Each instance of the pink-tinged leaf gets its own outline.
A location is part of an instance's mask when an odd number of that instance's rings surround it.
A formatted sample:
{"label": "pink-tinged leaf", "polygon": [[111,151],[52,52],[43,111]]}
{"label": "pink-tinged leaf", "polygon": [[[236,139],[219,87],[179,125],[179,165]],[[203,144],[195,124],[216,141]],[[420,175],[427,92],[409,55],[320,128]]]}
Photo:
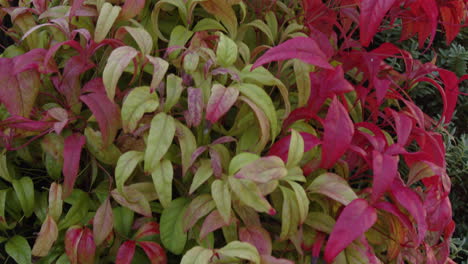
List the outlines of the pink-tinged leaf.
{"label": "pink-tinged leaf", "polygon": [[125,242],[120,246],[120,247],[117,253],[115,264],[131,264],[135,252],[136,242],[131,240],[130,240]]}
{"label": "pink-tinged leaf", "polygon": [[34,131],[39,132],[44,131],[50,128],[53,124],[52,122],[49,122],[32,120],[19,116],[14,115],[0,122],[0,127],[5,127],[19,129],[29,131]]}
{"label": "pink-tinged leaf", "polygon": [[263,157],[253,162],[248,164],[240,169],[238,173],[235,174],[235,177],[241,179],[249,179],[258,183],[267,183],[273,180],[277,180],[282,178],[287,175],[287,170],[283,161],[279,157],[275,156],[270,156],[266,157]]}
{"label": "pink-tinged leaf", "polygon": [[390,188],[394,180],[397,175],[398,169],[398,163],[399,159],[398,156],[395,156],[384,153],[381,153],[377,151],[372,151],[373,161],[373,178],[372,197],[372,201],[375,202]]}
{"label": "pink-tinged leaf", "polygon": [[43,257],[48,255],[51,248],[58,237],[58,230],[57,225],[53,218],[48,214],[42,226],[34,244],[32,251],[32,255],[37,256]]}
{"label": "pink-tinged leaf", "polygon": [[216,210],[215,210],[208,215],[203,223],[202,228],[201,227],[199,238],[200,236],[200,240],[203,240],[208,234],[213,232],[219,228],[231,225],[234,220],[232,218],[230,222],[226,223],[220,213]]}
{"label": "pink-tinged leaf", "polygon": [[78,264],[93,264],[94,262],[96,247],[93,236],[92,231],[88,228],[84,228],[82,234],[77,250],[78,260]]}
{"label": "pink-tinged leaf", "polygon": [[290,260],[284,259],[279,259],[272,256],[266,255],[261,255],[261,263],[264,264],[294,264],[294,262]]}
{"label": "pink-tinged leaf", "polygon": [[256,247],[260,255],[271,255],[272,251],[272,243],[270,234],[266,230],[261,227],[257,226],[253,226],[249,227],[244,227],[239,229],[239,239],[240,241],[249,243]]}
{"label": "pink-tinged leaf", "polygon": [[354,133],[354,126],[346,110],[335,96],[330,106],[324,123],[324,134],[322,146],[322,152],[321,167],[328,169],[332,167],[335,163],[348,149]]}
{"label": "pink-tinged leaf", "polygon": [[32,1],[34,6],[40,13],[44,12],[47,8],[48,2],[50,1],[46,0],[34,0]]}
{"label": "pink-tinged leaf", "polygon": [[310,73],[311,85],[311,96],[309,99],[309,104],[312,104],[316,97],[325,98],[330,98],[337,95],[353,91],[354,87],[345,79],[343,67],[339,64],[336,68],[324,70],[319,72],[314,72]]}
{"label": "pink-tinged leaf", "polygon": [[[287,136],[282,138],[274,144],[273,145],[270,149],[268,153],[268,155],[274,155],[279,157],[285,162],[287,162],[288,156],[289,147],[291,138],[291,134]],[[304,141],[304,152],[307,152],[313,148],[321,143],[321,142],[318,138],[311,134],[304,132],[299,132],[302,137]]]}
{"label": "pink-tinged leaf", "polygon": [[396,130],[398,141],[398,142],[401,146],[405,146],[407,144],[408,140],[409,137],[413,128],[413,123],[412,119],[408,116],[406,114],[394,111],[391,111],[395,121]]}
{"label": "pink-tinged leaf", "polygon": [[270,49],[256,61],[252,67],[252,70],[264,64],[269,63],[274,61],[278,61],[292,59],[299,59],[306,63],[318,66],[327,69],[334,69],[328,62],[328,58],[314,39],[306,37],[295,37],[295,38],[288,40],[277,46]]}
{"label": "pink-tinged leaf", "polygon": [[93,220],[93,234],[96,246],[98,246],[105,241],[106,237],[112,232],[113,226],[113,215],[112,208],[108,197],[101,206],[97,210]]}
{"label": "pink-tinged leaf", "polygon": [[65,251],[71,264],[77,264],[78,262],[78,254],[77,256],[79,243],[83,233],[83,229],[81,227],[77,226],[73,226],[68,229],[65,235]]}
{"label": "pink-tinged leaf", "polygon": [[339,216],[331,234],[326,245],[324,257],[327,262],[331,263],[339,253],[345,249],[348,245],[361,236],[370,228],[373,226],[377,219],[377,214],[375,209],[368,204],[366,200],[362,199],[356,199],[343,209],[343,210]]}
{"label": "pink-tinged leaf", "polygon": [[63,159],[63,167],[62,171],[64,176],[64,198],[68,197],[71,193],[73,189],[76,179],[78,175],[81,152],[86,140],[84,136],[80,134],[76,133],[67,137],[64,142]]}
{"label": "pink-tinged leaf", "polygon": [[69,20],[71,21],[72,18],[76,16],[77,10],[80,9],[85,1],[86,0],[74,0],[69,12]]}
{"label": "pink-tinged leaf", "polygon": [[362,0],[360,8],[361,12],[360,17],[360,36],[361,44],[366,47],[368,46],[377,32],[380,25],[385,15],[395,3],[395,0]]}
{"label": "pink-tinged leaf", "polygon": [[211,123],[215,123],[233,106],[237,99],[239,95],[239,90],[235,88],[231,87],[227,88],[219,84],[214,84],[211,90],[211,95],[208,102],[206,109],[206,119],[210,121]]}
{"label": "pink-tinged leaf", "polygon": [[95,66],[89,59],[81,55],[76,55],[69,59],[64,67],[63,74],[60,84],[57,88],[59,92],[65,96],[68,104],[72,107],[79,102],[79,98],[81,87],[80,79],[80,75],[84,73]]}
{"label": "pink-tinged leaf", "polygon": [[191,87],[187,89],[188,93],[188,110],[185,116],[187,124],[187,126],[192,127],[194,127],[199,126],[202,120],[203,108],[203,97],[202,90],[199,88],[195,88]]}
{"label": "pink-tinged leaf", "polygon": [[57,120],[59,122],[55,122],[53,125],[54,131],[55,129],[56,134],[60,134],[61,132],[68,123],[69,119],[68,118],[68,114],[66,110],[62,108],[58,107],[54,107],[56,108],[52,108],[47,111],[48,115]]}
{"label": "pink-tinged leaf", "polygon": [[320,175],[312,181],[312,183],[308,186],[307,190],[313,193],[320,193],[341,203],[347,205],[357,198],[357,196],[346,180],[340,176],[332,173],[325,173]]}
{"label": "pink-tinged leaf", "polygon": [[412,230],[413,229],[412,224],[410,220],[406,215],[402,213],[398,207],[391,203],[383,201],[379,201],[381,202],[374,203],[373,206],[377,209],[383,210],[392,214],[396,216],[399,220],[408,230]]}
{"label": "pink-tinged leaf", "polygon": [[151,262],[151,264],[166,264],[167,262],[167,258],[166,254],[164,250],[158,243],[147,241],[143,242],[138,242],[139,246],[143,249],[146,255],[147,255]]}
{"label": "pink-tinged leaf", "polygon": [[413,216],[417,224],[418,230],[418,238],[415,244],[419,245],[423,240],[425,236],[427,230],[426,215],[426,211],[420,198],[414,191],[407,187],[403,185],[400,179],[395,179],[395,180],[391,188],[391,192],[394,199]]}
{"label": "pink-tinged leaf", "polygon": [[216,149],[210,147],[209,150],[211,160],[211,166],[213,170],[213,173],[216,178],[220,178],[222,177],[223,167],[222,169],[221,157],[219,153]]}
{"label": "pink-tinged leaf", "polygon": [[221,137],[215,140],[210,144],[212,145],[223,144],[233,142],[237,141],[236,140],[234,137],[228,136],[224,136],[222,137]]}
{"label": "pink-tinged leaf", "polygon": [[192,228],[199,220],[211,212],[216,206],[216,205],[211,196],[207,194],[205,194],[197,197],[192,201],[186,210],[184,214],[183,227],[184,231],[186,232]]}
{"label": "pink-tinged leaf", "polygon": [[[283,128],[287,128],[289,127],[295,122],[299,120],[308,120],[313,119],[320,120],[320,119],[317,115],[317,113],[318,109],[310,109],[310,107],[302,107],[296,109],[292,111],[283,123]],[[322,98],[318,100],[321,100],[320,105],[326,100]]]}
{"label": "pink-tinged leaf", "polygon": [[119,106],[110,100],[105,93],[94,93],[80,96],[80,99],[90,108],[98,123],[103,139],[103,147],[109,146],[113,141],[117,133],[121,126],[121,117],[120,110]]}
{"label": "pink-tinged leaf", "polygon": [[130,186],[125,186],[124,191],[126,197],[119,193],[120,192],[116,189],[112,191],[111,190],[111,194],[115,201],[116,201],[123,206],[128,208],[135,212],[136,212],[144,216],[150,217],[152,216],[151,209],[149,202],[145,195],[136,189]]}
{"label": "pink-tinged leaf", "polygon": [[317,232],[316,238],[314,244],[313,242],[312,251],[312,256],[313,260],[317,261],[320,254],[321,249],[325,241],[326,235],[325,237],[325,233],[321,232]]}
{"label": "pink-tinged leaf", "polygon": [[120,16],[125,20],[126,20],[130,19],[139,14],[140,14],[143,9],[145,5],[145,0],[126,0],[122,8]]}
{"label": "pink-tinged leaf", "polygon": [[158,223],[151,221],[153,222],[149,222],[142,225],[134,235],[134,239],[137,240],[147,237],[156,235],[160,234],[160,227]]}
{"label": "pink-tinged leaf", "polygon": [[[34,49],[24,54],[17,56],[13,58],[14,66],[13,70],[13,74],[16,75],[22,72],[30,70],[36,70],[41,73],[44,73],[45,71],[44,59],[47,53],[47,50],[37,48],[39,49]],[[48,62],[52,64],[48,66],[50,67],[54,66],[53,62]]]}
{"label": "pink-tinged leaf", "polygon": [[380,105],[383,101],[387,92],[387,91],[390,87],[391,81],[386,79],[380,79],[376,77],[374,78],[373,79],[373,84],[376,91],[377,104]]}
{"label": "pink-tinged leaf", "polygon": [[443,117],[444,119],[444,123],[447,124],[451,121],[457,102],[459,93],[458,80],[457,76],[453,72],[443,69],[439,69],[438,71],[441,78],[444,84],[446,99],[446,104],[444,107]]}
{"label": "pink-tinged leaf", "polygon": [[106,93],[104,84],[102,78],[95,78],[85,84],[82,90],[82,93]]}
{"label": "pink-tinged leaf", "polygon": [[424,202],[424,205],[427,211],[427,215],[428,229],[432,231],[437,231],[442,230],[449,224],[452,219],[452,209],[450,201],[448,197],[441,199],[440,196],[440,192],[435,189],[436,188],[431,188],[428,193]]}

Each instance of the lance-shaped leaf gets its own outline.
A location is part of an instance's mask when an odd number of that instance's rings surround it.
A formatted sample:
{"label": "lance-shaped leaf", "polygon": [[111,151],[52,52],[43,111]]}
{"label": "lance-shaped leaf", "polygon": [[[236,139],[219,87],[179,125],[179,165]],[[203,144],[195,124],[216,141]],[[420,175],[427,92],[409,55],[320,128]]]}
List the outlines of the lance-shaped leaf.
{"label": "lance-shaped leaf", "polygon": [[211,94],[207,105],[206,112],[206,119],[212,123],[216,123],[234,104],[236,102],[239,95],[239,90],[232,87],[227,88],[220,84],[214,84],[211,90]]}
{"label": "lance-shaped leaf", "polygon": [[260,183],[267,183],[273,180],[281,179],[287,175],[287,170],[283,161],[279,157],[273,156],[269,156],[267,157],[263,157],[241,168],[239,172],[235,174],[235,177],[241,179],[249,179],[255,182]]}
{"label": "lance-shaped leaf", "polygon": [[68,197],[71,193],[73,189],[78,173],[81,153],[84,143],[85,145],[85,137],[80,134],[76,133],[67,137],[64,142],[64,150],[63,155],[64,161],[63,170],[62,170],[64,177],[64,198]]}
{"label": "lance-shaped leaf", "polygon": [[170,116],[164,113],[159,113],[152,119],[149,134],[147,141],[147,146],[144,157],[145,162],[144,166],[145,172],[153,172],[155,168],[160,161],[166,153],[172,143],[175,133],[175,122],[172,116]]}
{"label": "lance-shaped leaf", "polygon": [[339,158],[346,152],[350,145],[354,132],[354,126],[346,110],[335,96],[330,106],[324,124],[324,134],[322,146],[322,154],[321,167],[328,169],[332,167]]}
{"label": "lance-shaped leaf", "polygon": [[43,223],[41,227],[40,231],[37,237],[32,250],[32,255],[42,257],[47,256],[54,243],[58,237],[58,230],[57,225],[53,218],[49,215],[47,215],[46,219]]}
{"label": "lance-shaped leaf", "polygon": [[446,101],[446,105],[444,105],[444,110],[442,114],[444,118],[444,123],[447,124],[451,121],[453,114],[455,110],[459,94],[460,94],[458,84],[459,81],[455,73],[443,69],[439,69],[438,71],[441,78],[443,82],[445,87]]}
{"label": "lance-shaped leaf", "polygon": [[150,90],[153,92],[157,89],[164,78],[169,66],[168,62],[160,58],[147,55],[146,57],[153,66],[153,70],[152,79],[150,86]]}
{"label": "lance-shaped leaf", "polygon": [[177,104],[184,88],[183,86],[183,82],[182,78],[179,77],[174,74],[170,74],[167,76],[166,87],[166,99],[164,103],[164,110],[165,112],[169,112],[173,106]]}
{"label": "lance-shaped leaf", "polygon": [[145,5],[145,0],[127,0],[129,1],[125,1],[124,6],[123,4],[122,10],[120,15],[124,20],[128,20],[141,13]]}
{"label": "lance-shaped leaf", "polygon": [[136,189],[130,186],[126,186],[124,189],[125,196],[121,195],[119,191],[115,190],[111,192],[113,199],[123,206],[128,208],[138,213],[147,217],[151,217],[152,213],[150,205],[148,200],[143,193]]}
{"label": "lance-shaped leaf", "polygon": [[176,122],[176,136],[178,140],[181,151],[182,174],[185,175],[192,163],[192,156],[197,148],[197,145],[195,137],[190,129],[186,126],[179,122]]}
{"label": "lance-shaped leaf", "polygon": [[119,248],[117,254],[115,263],[118,264],[131,264],[134,254],[135,254],[136,242],[132,240],[131,240],[124,242]]}
{"label": "lance-shaped leaf", "polygon": [[113,228],[113,221],[114,217],[113,215],[111,203],[108,197],[101,205],[98,209],[93,219],[93,231],[94,241],[97,246],[101,245],[102,242],[104,242],[108,235],[112,232]]}
{"label": "lance-shaped leaf", "polygon": [[143,242],[139,242],[138,244],[143,250],[150,260],[152,264],[166,264],[167,262],[167,257],[165,252],[163,248],[157,243],[149,241],[145,241]]}
{"label": "lance-shaped leaf", "polygon": [[360,7],[361,12],[360,15],[360,20],[359,24],[360,28],[360,38],[362,46],[368,46],[372,40],[378,29],[385,15],[393,5],[395,2],[395,0],[362,0]]}
{"label": "lance-shaped leaf", "polygon": [[214,15],[217,19],[221,21],[228,30],[231,36],[237,36],[237,25],[238,25],[236,13],[232,7],[232,4],[236,1],[222,0],[207,0],[205,1],[201,1],[201,4],[206,11]]}
{"label": "lance-shaped leaf", "polygon": [[304,152],[304,140],[300,134],[295,130],[291,130],[291,136],[289,148],[288,153],[287,168],[291,168],[298,165],[302,159]]}
{"label": "lance-shaped leaf", "polygon": [[217,179],[212,183],[211,188],[211,193],[217,209],[223,218],[225,222],[228,222],[231,218],[231,195],[228,183],[227,181]]}
{"label": "lance-shaped leaf", "polygon": [[140,240],[149,237],[154,236],[160,234],[160,227],[158,223],[152,221],[147,223],[146,223],[141,226],[134,235],[133,238],[136,240]]}
{"label": "lance-shaped leaf", "polygon": [[186,232],[194,226],[197,222],[199,220],[210,213],[215,207],[215,203],[212,198],[209,194],[204,194],[197,197],[192,201],[188,207],[185,212],[183,223],[184,229]]}
{"label": "lance-shaped leaf", "polygon": [[356,199],[344,208],[344,209],[339,216],[326,245],[324,258],[329,263],[331,263],[339,253],[345,249],[348,245],[356,239],[362,236],[367,230],[373,226],[377,219],[377,214],[375,209],[368,204],[366,200],[362,199]]}
{"label": "lance-shaped leaf", "polygon": [[96,247],[93,237],[92,231],[88,228],[84,228],[81,237],[79,244],[77,248],[78,262],[78,264],[92,264],[94,263]]}
{"label": "lance-shaped leaf", "polygon": [[309,207],[310,202],[304,189],[301,185],[293,181],[287,181],[288,183],[292,188],[293,189],[298,206],[299,218],[300,225],[301,224],[305,221],[308,215]]}
{"label": "lance-shaped leaf", "polygon": [[80,98],[91,110],[97,121],[102,135],[104,148],[108,146],[113,142],[118,130],[121,127],[120,112],[119,106],[114,103],[110,100],[107,97],[104,93],[92,93],[85,95],[81,96]]}
{"label": "lance-shaped leaf", "polygon": [[300,217],[299,205],[296,199],[295,194],[291,189],[280,186],[281,192],[283,196],[282,215],[281,231],[280,235],[280,239],[285,240],[283,239],[291,238],[295,234],[296,234],[301,220]]}
{"label": "lance-shaped leaf", "polygon": [[218,250],[218,254],[219,253],[226,256],[248,260],[254,263],[259,264],[260,262],[260,256],[256,248],[250,244],[245,242],[236,241],[232,241],[224,247]]}
{"label": "lance-shaped leaf", "polygon": [[17,235],[16,235],[11,238],[8,241],[5,245],[5,251],[9,257],[10,257],[19,264],[27,264],[32,263],[31,258],[31,249],[27,241],[24,237]]}
{"label": "lance-shaped leaf", "polygon": [[393,156],[385,153],[381,153],[376,150],[372,151],[373,159],[373,169],[374,175],[372,193],[372,201],[374,202],[378,200],[383,194],[386,191],[390,188],[394,180],[397,175],[398,169],[398,156]]}
{"label": "lance-shaped leaf", "polygon": [[116,186],[119,193],[125,195],[124,190],[124,184],[127,179],[131,176],[136,167],[143,159],[143,153],[136,151],[129,151],[120,156],[115,169],[115,174]]}
{"label": "lance-shaped leaf", "polygon": [[399,112],[393,111],[391,111],[392,114],[394,118],[398,142],[401,146],[405,146],[407,144],[408,140],[413,128],[413,123],[411,118],[405,114]]}
{"label": "lance-shaped leaf", "polygon": [[[107,2],[105,2],[102,7],[97,21],[96,26],[94,37],[94,42],[98,43],[105,39],[108,33],[112,27],[119,14],[121,10],[121,7],[117,6],[113,6],[113,5]],[[113,98],[112,96],[111,101]]]}
{"label": "lance-shaped leaf", "polygon": [[319,176],[315,179],[312,182],[308,187],[307,190],[313,193],[319,193],[327,196],[345,205],[347,205],[352,201],[357,198],[355,193],[348,184],[346,180],[339,176],[335,174],[331,173],[326,173]]}
{"label": "lance-shaped leaf", "polygon": [[101,132],[100,131],[96,131],[90,127],[86,127],[84,132],[86,139],[86,145],[87,149],[92,155],[94,157],[99,161],[105,164],[111,165],[115,165],[121,155],[119,148],[115,144],[109,143],[111,144],[104,148],[104,144]]}
{"label": "lance-shaped leaf", "polygon": [[107,95],[112,102],[115,96],[118,82],[124,70],[137,55],[138,51],[133,48],[129,46],[123,46],[113,50],[109,57],[106,65],[103,72],[103,80],[105,87]]}
{"label": "lance-shaped leaf", "polygon": [[211,259],[212,258],[214,254],[213,250],[203,248],[199,246],[196,246],[186,252],[181,261],[181,264],[209,264]]}
{"label": "lance-shaped leaf", "polygon": [[29,177],[22,177],[21,179],[17,180],[13,180],[12,183],[16,196],[18,199],[25,216],[27,217],[31,216],[34,211],[35,200],[34,191],[34,187],[32,179]]}
{"label": "lance-shaped leaf", "polygon": [[203,110],[203,93],[202,89],[190,87],[189,89],[188,87],[188,99],[187,97],[188,110],[185,115],[186,122],[189,127],[194,127],[199,126],[202,120]]}
{"label": "lance-shaped leaf", "polygon": [[49,203],[48,210],[48,215],[49,215],[56,221],[58,221],[62,213],[63,207],[62,191],[62,187],[61,185],[54,182],[53,182],[50,187],[49,191],[48,202]]}
{"label": "lance-shaped leaf", "polygon": [[271,237],[267,230],[261,227],[255,226],[245,227],[239,229],[239,239],[240,241],[249,243],[257,248],[259,254],[264,255],[271,255],[272,251],[272,244]]}
{"label": "lance-shaped leaf", "polygon": [[328,62],[328,58],[314,39],[306,37],[296,37],[286,41],[279,45],[275,47],[270,49],[255,62],[252,68],[253,69],[264,64],[269,63],[274,61],[278,61],[292,59],[298,59],[306,63],[318,66],[327,69],[334,69]]}
{"label": "lance-shaped leaf", "polygon": [[161,216],[160,221],[161,240],[165,248],[175,254],[181,254],[184,250],[187,239],[187,234],[183,228],[183,219],[188,200],[184,198],[179,198],[172,201],[168,208],[164,209]]}
{"label": "lance-shaped leaf", "polygon": [[273,216],[276,212],[274,208],[273,208],[262,194],[260,190],[256,184],[252,180],[246,179],[238,179],[233,177],[229,177],[229,184],[231,189],[242,202],[248,206],[252,207],[254,209],[259,212],[267,212]]}
{"label": "lance-shaped leaf", "polygon": [[172,163],[168,160],[164,159],[157,165],[152,173],[152,177],[153,183],[159,199],[164,208],[168,207],[171,202],[172,198],[172,192],[173,170]]}
{"label": "lance-shaped leaf", "polygon": [[82,236],[83,230],[80,226],[75,226],[68,229],[65,235],[65,251],[71,264],[77,264],[78,262],[78,256],[77,254],[78,250],[78,246]]}
{"label": "lance-shaped leaf", "polygon": [[235,63],[237,59],[238,53],[238,48],[235,42],[231,39],[223,34],[220,34],[220,37],[216,51],[217,63],[223,67],[228,67]]}
{"label": "lance-shaped leaf", "polygon": [[218,210],[214,210],[206,217],[201,228],[200,232],[200,236],[199,236],[201,240],[205,239],[207,235],[211,233],[220,228],[229,226],[233,223],[234,219],[230,219],[230,221],[226,222],[224,220],[220,214]]}
{"label": "lance-shaped leaf", "polygon": [[122,106],[122,113],[121,111],[123,131],[127,133],[132,132],[137,128],[138,123],[145,113],[153,112],[158,108],[159,104],[159,99],[157,93],[150,91],[150,87],[146,86],[137,87],[128,93]]}
{"label": "lance-shaped leaf", "polygon": [[58,223],[59,230],[70,227],[71,226],[77,224],[87,215],[90,204],[90,200],[88,194],[78,189],[74,189],[72,193],[66,201],[72,204],[72,207],[68,211],[64,218]]}
{"label": "lance-shaped leaf", "polygon": [[191,185],[190,187],[189,194],[191,194],[197,189],[213,175],[213,169],[212,169],[210,161],[206,159],[202,160],[200,165],[195,174]]}
{"label": "lance-shaped leaf", "polygon": [[257,160],[261,158],[259,157],[261,156],[247,152],[245,152],[237,155],[233,158],[232,159],[229,165],[229,175],[233,175],[242,168],[248,164]]}
{"label": "lance-shaped leaf", "polygon": [[[279,157],[285,162],[287,162],[289,157],[289,150],[292,148],[290,144],[292,135],[288,135],[275,142],[268,152],[269,155],[274,155]],[[299,133],[302,138],[304,142],[304,145],[303,152],[307,152],[313,148],[321,143],[320,139],[319,139],[315,136],[311,134],[303,132]],[[300,149],[299,150],[295,150],[295,151],[299,151]]]}

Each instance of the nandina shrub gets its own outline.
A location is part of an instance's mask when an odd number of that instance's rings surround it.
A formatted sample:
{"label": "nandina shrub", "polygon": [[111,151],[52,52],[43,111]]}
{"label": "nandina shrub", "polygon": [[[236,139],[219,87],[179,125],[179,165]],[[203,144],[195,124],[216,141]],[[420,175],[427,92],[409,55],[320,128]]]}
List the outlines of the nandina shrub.
{"label": "nandina shrub", "polygon": [[[440,24],[448,43],[456,36],[466,16],[464,1],[407,0],[276,1],[207,0],[113,1],[20,1],[20,6],[13,7],[1,0],[1,17],[13,25],[3,29],[15,43],[5,49],[0,59],[1,138],[4,149],[0,157],[0,225],[5,251],[0,257],[20,263],[405,263],[454,263],[449,258],[449,244],[455,225],[451,218],[450,179],[446,172],[445,149],[440,131],[450,122],[459,94],[458,86],[467,76],[458,78],[453,72],[413,59],[409,53],[389,43],[371,47],[374,35],[387,28],[401,26],[401,39],[417,36],[421,49],[429,49]],[[440,120],[434,120],[424,114],[407,94],[424,81],[439,91],[444,105]],[[399,72],[386,62],[394,57],[404,65]]]}

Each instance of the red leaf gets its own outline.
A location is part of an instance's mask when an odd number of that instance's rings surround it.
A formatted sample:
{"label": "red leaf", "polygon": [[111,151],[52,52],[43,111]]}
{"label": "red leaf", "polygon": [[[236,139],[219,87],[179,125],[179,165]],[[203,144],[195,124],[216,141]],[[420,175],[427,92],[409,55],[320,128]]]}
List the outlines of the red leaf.
{"label": "red leaf", "polygon": [[4,127],[20,129],[28,131],[35,131],[40,132],[50,128],[53,124],[52,122],[49,122],[32,120],[19,116],[14,115],[0,122],[0,127]]}
{"label": "red leaf", "polygon": [[199,126],[202,120],[203,108],[203,97],[202,90],[199,88],[195,88],[191,87],[187,89],[188,93],[188,111],[185,116],[187,124],[190,127],[194,126]]}
{"label": "red leaf", "polygon": [[148,222],[141,226],[135,234],[134,237],[135,240],[138,240],[149,236],[153,236],[159,234],[160,232],[160,227],[158,223],[154,222]]}
{"label": "red leaf", "polygon": [[81,8],[81,7],[85,1],[86,0],[74,0],[72,5],[70,9],[69,18],[70,22],[71,20],[74,16],[76,16],[76,14],[77,10]]}
{"label": "red leaf", "polygon": [[391,186],[394,180],[397,175],[398,167],[398,156],[393,156],[385,153],[381,153],[377,151],[372,151],[373,159],[373,178],[372,198],[372,202],[376,202]]}
{"label": "red leaf", "polygon": [[296,37],[286,41],[279,45],[268,50],[265,54],[258,58],[254,65],[252,66],[252,70],[264,64],[269,63],[274,61],[278,61],[292,59],[299,59],[307,63],[321,67],[327,69],[334,69],[328,62],[328,58],[314,39],[306,37]]}
{"label": "red leaf", "polygon": [[328,169],[332,167],[335,163],[347,150],[351,142],[354,132],[354,126],[346,110],[335,96],[330,106],[324,124],[324,136],[322,146],[322,154],[321,167]]}
{"label": "red leaf", "polygon": [[449,45],[458,34],[462,25],[462,20],[466,15],[465,6],[466,0],[464,4],[463,1],[442,1],[444,2],[439,2],[440,16],[442,20],[442,24],[444,28],[444,33],[445,31],[447,45]]}
{"label": "red leaf", "polygon": [[[287,136],[282,138],[274,144],[273,145],[270,149],[268,153],[269,156],[274,155],[279,157],[285,162],[287,162],[288,156],[289,147],[291,138],[291,134]],[[319,139],[313,135],[305,132],[299,132],[302,137],[304,141],[304,152],[307,152],[313,148],[321,143]]]}
{"label": "red leaf", "polygon": [[423,204],[419,196],[413,191],[409,188],[403,185],[400,179],[395,179],[395,180],[391,188],[392,195],[397,202],[411,214],[414,218],[417,224],[418,230],[419,235],[417,241],[417,246],[423,241],[427,229],[426,216],[426,212],[423,206]]}
{"label": "red leaf", "polygon": [[398,144],[402,145],[400,146],[404,146],[407,144],[408,140],[409,137],[413,128],[413,123],[412,119],[405,114],[396,112],[397,111],[391,111],[395,121],[396,131],[398,140]]}
{"label": "red leaf", "polygon": [[126,0],[122,8],[121,14],[120,14],[123,19],[126,20],[130,19],[137,15],[141,12],[145,5],[145,0]]}
{"label": "red leaf", "polygon": [[72,107],[79,102],[79,98],[81,87],[80,79],[80,75],[84,73],[95,66],[92,62],[85,57],[81,55],[77,55],[70,58],[64,67],[63,71],[63,75],[61,79],[61,82],[57,88],[59,92],[65,96],[69,105]]}
{"label": "red leaf", "polygon": [[64,142],[63,158],[64,158],[63,164],[64,186],[64,198],[68,197],[71,193],[73,189],[78,173],[81,153],[84,143],[85,145],[85,137],[80,134],[76,133],[67,137]]}
{"label": "red leaf", "polygon": [[132,240],[131,240],[124,242],[120,247],[117,253],[115,264],[131,264],[133,257],[135,252],[136,242]]}
{"label": "red leaf", "polygon": [[363,235],[367,230],[373,226],[377,219],[377,214],[375,209],[368,204],[366,200],[362,199],[355,199],[345,207],[339,216],[327,243],[325,249],[324,259],[329,263],[331,263],[337,255],[356,239]]}
{"label": "red leaf", "polygon": [[240,241],[249,243],[256,247],[260,255],[271,255],[272,251],[272,243],[270,235],[266,230],[261,227],[255,226],[251,226],[249,227],[244,227],[239,229],[239,239]]}
{"label": "red leaf", "polygon": [[395,2],[395,0],[362,0],[360,8],[361,12],[360,17],[360,36],[361,44],[366,47],[368,46],[377,32],[380,25],[386,13],[388,12]]}
{"label": "red leaf", "polygon": [[118,130],[121,126],[121,117],[119,107],[115,103],[111,101],[105,93],[93,93],[80,96],[80,98],[91,110],[97,121],[102,134],[103,140],[103,147],[110,145],[113,141],[116,135]]}
{"label": "red leaf", "polygon": [[77,264],[78,262],[78,254],[77,256],[79,243],[83,233],[83,229],[79,226],[75,226],[68,229],[65,235],[65,251],[67,256],[71,263],[72,264]]}
{"label": "red leaf", "polygon": [[143,249],[150,260],[152,264],[166,264],[167,262],[167,257],[165,251],[158,243],[146,241],[144,242],[138,242],[139,246]]}
{"label": "red leaf", "polygon": [[206,119],[212,123],[216,123],[220,117],[221,117],[233,106],[237,99],[239,95],[239,90],[235,88],[231,87],[227,88],[221,85],[217,85],[215,84],[212,88],[210,97],[207,105],[206,114]]}
{"label": "red leaf", "polygon": [[77,250],[78,260],[78,264],[93,264],[94,262],[96,247],[92,233],[92,231],[88,228],[84,228]]}
{"label": "red leaf", "polygon": [[457,76],[453,72],[446,70],[442,69],[438,69],[439,74],[444,84],[446,100],[446,105],[444,105],[444,109],[443,113],[444,123],[447,124],[451,121],[457,102],[459,93],[458,80]]}

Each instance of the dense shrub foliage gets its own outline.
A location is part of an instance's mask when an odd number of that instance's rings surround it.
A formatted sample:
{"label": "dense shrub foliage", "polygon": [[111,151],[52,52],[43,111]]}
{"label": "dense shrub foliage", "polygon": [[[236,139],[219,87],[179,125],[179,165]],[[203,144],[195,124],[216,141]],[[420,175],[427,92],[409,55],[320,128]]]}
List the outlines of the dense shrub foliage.
{"label": "dense shrub foliage", "polygon": [[[0,241],[5,250],[0,256],[6,263],[195,263],[251,263],[274,264],[301,263],[455,263],[449,257],[451,238],[455,228],[450,200],[451,181],[448,174],[443,133],[448,129],[460,95],[459,86],[467,77],[462,58],[442,54],[443,62],[430,50],[439,30],[448,45],[456,38],[467,16],[464,0],[307,0],[301,1],[251,0],[134,0],[0,1],[0,16],[6,45],[0,57],[0,145]],[[443,106],[438,115],[424,113],[412,97],[416,89],[436,90]],[[414,49],[431,58],[423,59],[388,41],[396,34],[398,39],[418,42]]]}

